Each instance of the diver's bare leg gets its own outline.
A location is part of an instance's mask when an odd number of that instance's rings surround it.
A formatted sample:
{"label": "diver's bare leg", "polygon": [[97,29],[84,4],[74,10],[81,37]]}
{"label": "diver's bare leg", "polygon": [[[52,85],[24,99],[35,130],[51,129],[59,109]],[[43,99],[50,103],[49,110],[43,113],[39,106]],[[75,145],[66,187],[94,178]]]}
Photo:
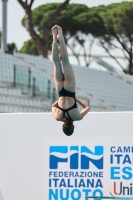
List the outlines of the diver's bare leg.
{"label": "diver's bare leg", "polygon": [[58,45],[57,44],[56,34],[54,34],[55,30],[53,29],[55,29],[53,26],[52,30],[53,36],[52,51],[52,59],[54,63],[54,81],[56,86],[56,90],[59,91],[61,90],[63,86],[63,82],[64,76],[63,74],[61,65],[59,57]]}
{"label": "diver's bare leg", "polygon": [[69,90],[67,91],[75,92],[75,77],[73,69],[69,61],[67,49],[65,43],[64,38],[61,27],[58,26],[58,33],[57,37],[59,41],[60,45],[60,53],[62,61],[64,72],[64,85],[65,89]]}

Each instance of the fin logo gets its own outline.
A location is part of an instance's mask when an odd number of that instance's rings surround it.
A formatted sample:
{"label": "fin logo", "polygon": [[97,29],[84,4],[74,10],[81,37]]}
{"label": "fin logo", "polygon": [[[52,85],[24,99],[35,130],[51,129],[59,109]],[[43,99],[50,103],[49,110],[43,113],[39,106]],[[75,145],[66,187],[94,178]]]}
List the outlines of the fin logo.
{"label": "fin logo", "polygon": [[88,147],[84,146],[69,146],[71,147],[65,146],[50,146],[49,151],[49,168],[52,169],[59,169],[60,162],[61,163],[68,163],[70,169],[89,169],[90,167],[90,163],[91,163],[98,169],[103,169],[103,159],[104,147],[102,146],[95,146],[94,148],[94,152],[91,151]]}

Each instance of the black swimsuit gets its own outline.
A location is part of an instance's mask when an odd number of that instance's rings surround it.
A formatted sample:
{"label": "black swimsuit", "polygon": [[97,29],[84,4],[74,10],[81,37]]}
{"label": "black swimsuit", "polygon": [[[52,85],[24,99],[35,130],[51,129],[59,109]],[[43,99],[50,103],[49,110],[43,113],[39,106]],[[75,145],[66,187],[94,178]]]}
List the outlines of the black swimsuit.
{"label": "black swimsuit", "polygon": [[61,110],[63,111],[63,119],[65,116],[65,112],[66,112],[70,120],[73,121],[70,116],[68,112],[68,111],[73,109],[78,107],[77,106],[76,100],[75,97],[75,92],[70,92],[66,90],[63,88],[62,89],[59,93],[59,97],[65,96],[72,97],[75,99],[75,101],[74,105],[67,109],[64,109],[62,108],[57,105],[56,107]]}

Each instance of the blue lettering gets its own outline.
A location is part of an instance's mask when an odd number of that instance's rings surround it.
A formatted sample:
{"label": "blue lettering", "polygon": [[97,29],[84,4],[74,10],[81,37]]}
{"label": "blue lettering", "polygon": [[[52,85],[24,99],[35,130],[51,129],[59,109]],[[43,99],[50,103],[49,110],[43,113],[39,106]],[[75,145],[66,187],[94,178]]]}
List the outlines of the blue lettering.
{"label": "blue lettering", "polygon": [[120,179],[120,176],[115,176],[117,173],[117,175],[120,174],[120,170],[119,172],[120,168],[121,167],[112,167],[110,168],[111,172],[111,175],[110,173],[111,177],[109,178],[117,180]]}
{"label": "blue lettering", "polygon": [[66,189],[66,195],[65,196],[67,197],[63,197],[63,191],[65,190],[61,189],[60,192],[60,199],[63,200],[68,200],[69,198],[69,189]]}
{"label": "blue lettering", "polygon": [[110,164],[113,164],[113,155],[110,155]]}
{"label": "blue lettering", "polygon": [[79,183],[78,187],[85,187],[85,184],[83,179],[81,179]]}
{"label": "blue lettering", "polygon": [[[115,147],[113,145],[110,150],[113,154],[114,153],[117,151],[115,151]],[[113,149],[114,149],[114,150],[113,151]]]}
{"label": "blue lettering", "polygon": [[54,199],[54,200],[58,200],[58,189],[55,189],[55,193],[52,189],[49,189],[49,199],[55,198]]}
{"label": "blue lettering", "polygon": [[[128,180],[132,178],[132,173],[128,171],[131,171],[132,169],[131,167],[124,167],[122,170],[124,174],[127,174],[122,176],[123,179]],[[126,176],[126,175],[128,175]]]}
{"label": "blue lettering", "polygon": [[73,187],[73,185],[71,185],[71,182],[69,178],[68,181],[68,187]]}
{"label": "blue lettering", "polygon": [[95,188],[99,187],[103,188],[102,183],[100,179],[98,179],[95,187],[97,187]]}
{"label": "blue lettering", "polygon": [[66,187],[66,184],[64,179],[61,179],[61,181],[59,187]]}
{"label": "blue lettering", "polygon": [[129,155],[125,155],[123,162],[123,164],[127,163],[131,164],[131,161]]}
{"label": "blue lettering", "polygon": [[129,152],[130,154],[130,147],[124,147],[124,152]]}
{"label": "blue lettering", "polygon": [[[71,196],[72,200],[80,200],[81,196],[81,194],[80,190],[76,189],[74,189],[73,191],[72,189]],[[75,193],[77,193],[76,197],[77,196],[75,199]]]}
{"label": "blue lettering", "polygon": [[58,167],[58,163],[63,162],[68,162],[68,158],[61,158],[57,157],[54,155],[53,154],[54,152],[58,152],[64,154],[66,154],[68,151],[68,147],[66,146],[51,146],[50,149],[50,164],[49,162],[50,166],[49,165],[50,169],[57,169]]}
{"label": "blue lettering", "polygon": [[87,179],[87,187],[89,187],[94,188],[94,179],[90,180],[92,179]]}
{"label": "blue lettering", "polygon": [[74,151],[73,150],[77,152],[73,154],[70,156],[70,169],[78,169],[78,157],[79,157],[78,153],[79,147],[77,146],[71,146],[70,149],[70,151]]}
{"label": "blue lettering", "polygon": [[57,174],[57,172],[54,172],[54,177],[58,177]]}
{"label": "blue lettering", "polygon": [[103,177],[103,172],[99,172],[99,177]]}
{"label": "blue lettering", "polygon": [[122,154],[122,149],[123,148],[119,147],[118,146],[117,153],[121,152]]}
{"label": "blue lettering", "polygon": [[[91,196],[103,196],[103,192],[101,190],[97,189],[93,191],[93,195]],[[96,198],[95,200],[97,200]],[[98,193],[98,194],[97,195],[97,193]]]}
{"label": "blue lettering", "polygon": [[64,177],[68,177],[68,172],[64,172]]}
{"label": "blue lettering", "polygon": [[50,171],[49,173],[49,177],[53,175],[53,172]]}
{"label": "blue lettering", "polygon": [[60,171],[59,173],[59,177],[63,177],[63,172]]}
{"label": "blue lettering", "polygon": [[[95,146],[95,152],[93,152],[85,146],[82,146],[81,149],[81,169],[89,169],[90,165],[90,163],[91,163],[96,167],[99,169],[103,169],[103,155],[102,157],[103,153],[103,146]],[[101,158],[99,160],[93,159],[89,157],[89,154],[97,155],[101,155]],[[84,153],[88,153],[88,156],[84,155]]]}
{"label": "blue lettering", "polygon": [[120,164],[120,159],[122,156],[122,154],[116,154],[115,156],[117,159],[117,164]]}
{"label": "blue lettering", "polygon": [[[84,189],[81,191],[85,193],[85,197],[90,196],[89,194],[91,191],[91,189]],[[88,198],[85,198],[85,200],[88,200]]]}
{"label": "blue lettering", "polygon": [[51,179],[49,179],[49,187],[51,187]]}
{"label": "blue lettering", "polygon": [[54,184],[55,182],[54,187],[57,187],[57,182],[60,180],[58,179],[54,179],[53,178]]}
{"label": "blue lettering", "polygon": [[77,171],[75,174],[75,177],[79,177],[79,173]]}

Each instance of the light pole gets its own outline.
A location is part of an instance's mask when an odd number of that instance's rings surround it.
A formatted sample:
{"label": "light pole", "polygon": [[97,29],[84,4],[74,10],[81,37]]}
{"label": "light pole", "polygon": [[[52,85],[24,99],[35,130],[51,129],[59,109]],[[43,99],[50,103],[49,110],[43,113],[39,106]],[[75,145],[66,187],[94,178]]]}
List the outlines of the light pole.
{"label": "light pole", "polygon": [[1,44],[2,48],[2,49],[4,52],[8,50],[7,47],[7,4],[8,0],[2,0],[2,46]]}

